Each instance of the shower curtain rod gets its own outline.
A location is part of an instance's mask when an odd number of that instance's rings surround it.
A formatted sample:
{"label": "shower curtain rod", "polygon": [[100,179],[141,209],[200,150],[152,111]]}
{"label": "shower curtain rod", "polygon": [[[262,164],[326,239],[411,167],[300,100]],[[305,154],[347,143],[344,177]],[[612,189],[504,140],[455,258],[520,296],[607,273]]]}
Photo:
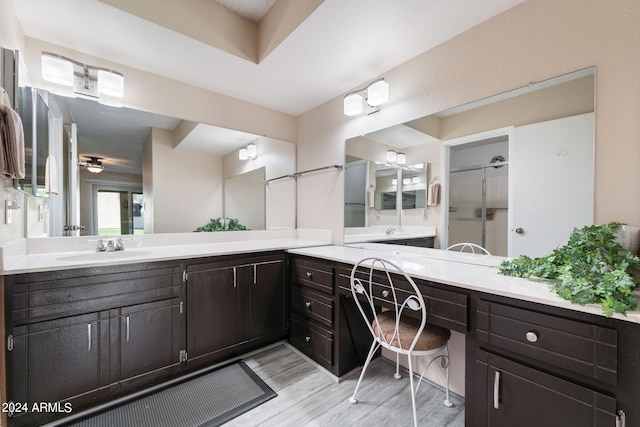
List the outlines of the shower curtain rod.
{"label": "shower curtain rod", "polygon": [[490,167],[497,168],[501,166],[508,166],[509,162],[508,161],[504,161],[502,162],[498,162],[481,165],[476,165],[452,169],[449,172],[451,173],[467,171],[485,169]]}
{"label": "shower curtain rod", "polygon": [[286,175],[274,178],[264,181],[265,184],[268,184],[269,182],[281,179],[288,178],[297,178],[302,175],[308,173],[324,170],[334,168],[339,170],[343,170],[344,166],[341,164],[337,164],[333,165],[317,168]]}

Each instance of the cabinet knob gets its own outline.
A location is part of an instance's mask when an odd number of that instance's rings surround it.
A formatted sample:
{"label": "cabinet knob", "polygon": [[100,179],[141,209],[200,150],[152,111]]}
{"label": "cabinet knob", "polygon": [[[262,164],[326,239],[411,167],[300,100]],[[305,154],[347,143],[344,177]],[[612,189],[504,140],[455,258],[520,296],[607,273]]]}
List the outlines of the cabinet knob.
{"label": "cabinet knob", "polygon": [[305,301],[305,305],[308,309],[312,304],[311,302],[307,301],[306,303]]}
{"label": "cabinet knob", "polygon": [[310,336],[306,336],[305,339],[306,342],[308,342],[312,339],[311,338]]}
{"label": "cabinet knob", "polygon": [[519,234],[524,234],[524,229],[521,227],[517,227],[515,230],[516,233]]}
{"label": "cabinet knob", "polygon": [[528,331],[530,332],[527,332],[525,336],[526,336],[527,341],[531,342],[532,343],[536,342],[538,339],[538,335],[537,333],[533,331]]}
{"label": "cabinet knob", "polygon": [[387,290],[383,290],[382,292],[382,296],[386,298],[389,296],[389,291]]}
{"label": "cabinet knob", "polygon": [[312,279],[312,272],[308,272],[310,271],[306,272],[306,275],[308,279]]}

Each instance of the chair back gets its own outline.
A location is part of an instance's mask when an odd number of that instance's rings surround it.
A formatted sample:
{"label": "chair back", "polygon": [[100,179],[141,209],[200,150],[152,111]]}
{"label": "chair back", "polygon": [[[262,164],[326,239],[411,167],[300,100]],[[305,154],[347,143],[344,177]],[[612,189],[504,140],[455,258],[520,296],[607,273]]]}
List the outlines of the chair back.
{"label": "chair back", "polygon": [[491,256],[491,253],[486,249],[479,245],[473,243],[466,242],[454,244],[448,247],[446,251],[454,251],[458,252],[462,256],[467,256],[480,255]]}
{"label": "chair back", "polygon": [[[412,352],[425,326],[427,318],[427,311],[425,302],[419,289],[411,277],[394,263],[378,258],[366,258],[359,261],[352,269],[350,279],[352,295],[375,340],[386,348],[404,353]],[[383,313],[376,307],[383,307],[389,309]],[[411,326],[401,328],[401,324]],[[407,336],[408,331],[413,336]]]}

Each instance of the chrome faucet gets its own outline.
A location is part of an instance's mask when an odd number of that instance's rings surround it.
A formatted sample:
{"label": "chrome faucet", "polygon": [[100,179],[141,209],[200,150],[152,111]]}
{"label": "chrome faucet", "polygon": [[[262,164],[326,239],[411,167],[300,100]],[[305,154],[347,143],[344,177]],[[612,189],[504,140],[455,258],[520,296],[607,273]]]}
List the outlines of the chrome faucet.
{"label": "chrome faucet", "polygon": [[385,233],[386,235],[390,235],[394,234],[395,230],[395,228],[392,228],[390,227],[385,229]]}
{"label": "chrome faucet", "polygon": [[112,239],[108,239],[105,244],[105,240],[101,239],[97,240],[96,252],[101,252],[124,251],[124,245],[121,238],[119,238],[115,241]]}

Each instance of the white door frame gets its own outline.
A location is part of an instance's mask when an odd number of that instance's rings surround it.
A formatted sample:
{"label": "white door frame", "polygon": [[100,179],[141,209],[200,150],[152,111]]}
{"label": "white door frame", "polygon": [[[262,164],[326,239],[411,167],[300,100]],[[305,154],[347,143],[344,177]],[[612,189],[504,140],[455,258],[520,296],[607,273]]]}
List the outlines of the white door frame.
{"label": "white door frame", "polygon": [[[448,247],[449,201],[449,182],[450,160],[450,152],[452,147],[458,146],[486,139],[503,136],[507,136],[511,140],[514,126],[508,126],[461,137],[448,140],[441,140],[442,148],[441,153],[442,195],[441,199],[440,248],[444,249]],[[509,196],[508,210],[512,212],[511,199]],[[512,224],[509,222],[509,228]],[[510,245],[510,239],[508,244]]]}

